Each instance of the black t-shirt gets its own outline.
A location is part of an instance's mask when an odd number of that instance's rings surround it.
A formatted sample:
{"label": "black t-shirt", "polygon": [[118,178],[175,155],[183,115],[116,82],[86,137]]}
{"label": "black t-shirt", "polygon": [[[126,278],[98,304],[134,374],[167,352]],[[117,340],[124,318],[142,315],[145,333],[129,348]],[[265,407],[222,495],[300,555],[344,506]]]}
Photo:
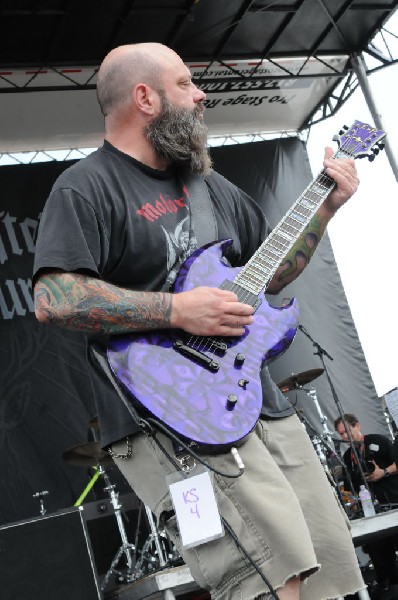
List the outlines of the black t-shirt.
{"label": "black t-shirt", "polygon": [[[190,181],[183,173],[175,168],[160,172],[142,164],[118,150],[105,140],[103,147],[63,172],[54,184],[41,218],[34,262],[34,279],[44,269],[59,269],[64,271],[85,273],[124,288],[152,291],[168,288],[173,282],[180,266],[197,247],[197,241],[191,225],[190,201]],[[232,238],[233,242],[226,256],[233,267],[244,265],[269,233],[269,227],[259,207],[250,197],[219,174],[213,171],[205,179],[210,195],[218,230],[218,239]],[[96,364],[89,367],[101,430],[101,439],[104,446],[137,430],[123,404]],[[292,413],[290,405],[272,381],[266,368],[261,375],[266,395],[264,413],[273,416],[285,416]],[[88,336],[89,342],[94,338],[106,345],[106,336]]]}
{"label": "black t-shirt", "polygon": [[[357,451],[358,457],[361,462],[362,468],[366,474],[367,468],[367,462],[374,460],[377,465],[383,469],[394,463],[393,454],[393,442],[385,436],[380,434],[369,434],[364,436],[364,443],[362,448],[358,446]],[[398,503],[398,475],[390,475],[392,476],[382,478],[375,482],[369,482],[369,486],[372,491],[381,504]],[[344,461],[348,468],[351,476],[352,482],[358,492],[359,488],[363,483],[360,472],[350,447],[344,454]]]}

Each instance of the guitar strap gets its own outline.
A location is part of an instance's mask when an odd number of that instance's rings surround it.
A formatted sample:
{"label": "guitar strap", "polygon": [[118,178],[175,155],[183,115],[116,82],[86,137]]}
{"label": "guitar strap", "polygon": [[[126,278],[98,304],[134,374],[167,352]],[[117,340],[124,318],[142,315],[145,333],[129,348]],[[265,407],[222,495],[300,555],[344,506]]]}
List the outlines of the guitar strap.
{"label": "guitar strap", "polygon": [[[218,235],[218,229],[213,206],[210,196],[208,186],[203,176],[198,175],[185,172],[181,177],[183,184],[189,192],[191,223],[191,229],[195,235],[199,247],[203,246],[216,240]],[[172,442],[175,455],[178,458],[187,455],[186,445],[181,445],[172,437]]]}
{"label": "guitar strap", "polygon": [[[194,174],[185,171],[180,175],[182,186],[186,188],[189,199],[189,207],[191,218],[191,234],[194,233],[196,238],[198,247],[203,246],[218,239],[218,229],[213,206],[207,184],[203,176]],[[165,292],[170,290],[170,285],[166,277],[166,281],[161,291]]]}
{"label": "guitar strap", "polygon": [[203,176],[197,175],[189,174],[183,177],[184,184],[189,191],[191,219],[191,226],[195,234],[197,241],[199,247],[211,242],[217,240],[218,230],[213,206],[208,187]]}

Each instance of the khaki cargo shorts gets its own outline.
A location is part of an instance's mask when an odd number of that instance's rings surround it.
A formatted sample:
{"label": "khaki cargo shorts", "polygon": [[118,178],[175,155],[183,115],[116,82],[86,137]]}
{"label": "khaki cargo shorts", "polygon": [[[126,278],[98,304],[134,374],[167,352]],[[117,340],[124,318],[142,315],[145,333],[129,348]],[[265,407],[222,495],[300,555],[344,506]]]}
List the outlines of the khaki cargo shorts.
{"label": "khaki cargo shorts", "polygon": [[[295,415],[283,419],[259,421],[247,440],[238,450],[246,469],[239,478],[228,478],[216,475],[213,480],[220,513],[230,526],[246,552],[262,571],[275,589],[281,588],[292,576],[299,575],[302,581],[301,600],[324,600],[345,596],[365,587],[362,579],[345,514],[337,500],[323,468],[302,425]],[[200,588],[209,589],[214,600],[251,600],[269,592],[264,581],[227,531],[225,536],[188,550],[182,548],[174,515],[166,521],[166,529]],[[151,438],[138,434],[132,438],[132,456],[128,459],[114,458],[115,462],[137,495],[152,511],[158,519],[173,509],[165,477],[176,470]],[[237,473],[237,466],[230,453],[203,457],[211,466],[222,472]],[[158,438],[170,454],[174,456],[171,440],[159,433]],[[124,454],[126,448],[126,441],[112,445],[113,452]]]}

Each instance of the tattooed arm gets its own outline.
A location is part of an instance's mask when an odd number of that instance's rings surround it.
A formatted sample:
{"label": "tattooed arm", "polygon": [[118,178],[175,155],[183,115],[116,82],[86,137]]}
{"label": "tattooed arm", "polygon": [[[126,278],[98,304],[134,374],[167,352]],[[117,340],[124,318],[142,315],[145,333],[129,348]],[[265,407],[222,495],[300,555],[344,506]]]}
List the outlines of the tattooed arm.
{"label": "tattooed arm", "polygon": [[335,181],[336,185],[318,210],[302,234],[286,256],[283,262],[275,274],[267,289],[267,293],[276,294],[292,281],[297,278],[307,265],[316,249],[329,221],[337,211],[356,191],[359,183],[355,165],[353,159],[331,159],[333,152],[332,148],[326,148],[324,163],[325,173]]}
{"label": "tattooed arm", "polygon": [[40,276],[34,290],[36,316],[40,322],[54,322],[59,325],[72,329],[105,333],[120,333],[140,328],[141,322],[146,324],[145,329],[151,329],[166,326],[170,319],[171,305],[170,295],[159,293],[140,293],[110,285],[94,277],[72,273],[55,272]]}
{"label": "tattooed arm", "polygon": [[197,335],[242,335],[244,331],[243,325],[251,324],[253,320],[251,307],[238,301],[234,293],[216,288],[200,287],[190,291],[177,294],[157,292],[140,292],[124,289],[91,276],[57,271],[44,274],[39,277],[34,287],[35,303],[35,313],[38,320],[45,323],[51,322],[64,327],[81,331],[113,334],[164,328],[180,328]]}

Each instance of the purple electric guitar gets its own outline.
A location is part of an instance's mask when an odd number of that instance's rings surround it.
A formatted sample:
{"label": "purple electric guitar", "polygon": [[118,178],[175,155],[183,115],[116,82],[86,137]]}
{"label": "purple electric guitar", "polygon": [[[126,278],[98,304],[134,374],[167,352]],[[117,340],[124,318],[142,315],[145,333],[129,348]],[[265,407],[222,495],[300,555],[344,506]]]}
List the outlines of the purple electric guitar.
{"label": "purple electric guitar", "polygon": [[[224,264],[222,257],[231,240],[216,242],[198,249],[191,255],[180,270],[173,289],[176,293],[204,285],[235,291],[241,302],[248,303],[255,308],[254,322],[241,338],[213,338],[190,335],[180,330],[163,330],[119,336],[111,339],[107,352],[109,364],[116,378],[128,391],[133,402],[177,433],[212,451],[225,450],[246,436],[253,428],[259,416],[263,400],[259,369],[286,350],[296,334],[299,314],[297,302],[294,298],[286,307],[274,307],[268,304],[263,295],[275,272],[336,183],[322,171],[307,188],[244,267],[232,268]],[[356,120],[353,125],[333,138],[340,144],[334,157],[374,158],[381,146],[380,142],[386,133]]]}

